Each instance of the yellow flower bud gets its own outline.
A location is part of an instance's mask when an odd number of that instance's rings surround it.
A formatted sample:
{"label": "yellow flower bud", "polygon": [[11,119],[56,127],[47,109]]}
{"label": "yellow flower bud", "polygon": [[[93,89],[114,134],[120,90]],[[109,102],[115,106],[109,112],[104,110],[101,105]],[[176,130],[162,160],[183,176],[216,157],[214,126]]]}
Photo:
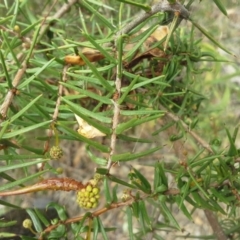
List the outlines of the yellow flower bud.
{"label": "yellow flower bud", "polygon": [[32,227],[32,221],[29,219],[25,219],[22,224],[24,228],[29,229]]}

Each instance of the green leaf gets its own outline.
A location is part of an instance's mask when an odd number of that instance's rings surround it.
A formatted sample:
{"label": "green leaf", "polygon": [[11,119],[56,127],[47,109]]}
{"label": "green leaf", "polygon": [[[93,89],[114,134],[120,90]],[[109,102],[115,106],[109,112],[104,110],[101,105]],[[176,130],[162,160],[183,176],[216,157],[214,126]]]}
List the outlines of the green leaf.
{"label": "green leaf", "polygon": [[[200,169],[202,169],[202,165],[203,167],[206,163],[206,166],[211,163],[216,159],[223,157],[223,155],[212,155],[214,156],[209,156],[195,161],[191,160],[189,161],[192,162],[188,165],[192,167],[190,168],[200,167]],[[198,168],[196,172],[197,173],[201,172],[201,171],[200,172]],[[202,149],[203,150],[202,152],[206,151],[204,150],[206,149]]]}
{"label": "green leaf", "polygon": [[96,67],[90,62],[86,56],[84,56],[80,51],[79,54],[80,56],[87,65],[92,71],[92,72],[101,84],[107,91],[112,92],[114,91],[114,89],[108,82],[98,71]]}
{"label": "green leaf", "polygon": [[[106,50],[109,50],[107,51],[93,39],[90,35],[86,34],[83,33],[83,37],[87,37],[85,38],[88,39],[96,49],[102,53],[111,63],[115,63],[115,64],[117,63],[116,59],[112,57],[109,53],[109,51],[112,51],[111,50],[110,48]],[[105,18],[104,18],[105,20],[107,19]]]}
{"label": "green leaf", "polygon": [[89,147],[89,146],[86,147],[87,151],[87,152],[92,161],[99,165],[101,165],[106,166],[107,162],[107,161],[106,159],[94,156],[92,152]]}
{"label": "green leaf", "polygon": [[103,26],[104,26],[112,30],[113,31],[115,30],[115,26],[110,23],[105,16],[102,16],[99,11],[96,10],[90,5],[85,1],[82,1],[81,4],[82,5],[97,17],[100,22],[102,22]]}
{"label": "green leaf", "polygon": [[135,172],[136,178],[138,178],[140,180],[140,184],[144,190],[144,192],[149,193],[151,192],[151,186],[147,179],[140,173],[137,169],[133,168],[134,174]]}
{"label": "green leaf", "polygon": [[168,180],[165,173],[164,164],[162,163],[156,162],[155,165],[154,182],[154,189],[156,190],[158,187],[163,185],[167,187],[168,185]]}
{"label": "green leaf", "polygon": [[15,170],[19,168],[22,168],[34,165],[37,165],[38,163],[42,163],[50,160],[46,159],[48,160],[44,159],[40,159],[42,160],[36,160],[28,162],[25,162],[17,164],[16,163],[7,165],[8,166],[1,166],[0,170],[0,174],[2,172],[10,171],[8,170],[13,170],[13,169]]}
{"label": "green leaf", "polygon": [[179,186],[182,188],[180,190],[181,194],[182,194],[180,199],[182,200],[179,202],[179,208],[182,209],[182,205],[184,201],[187,196],[188,194],[189,196],[190,190],[190,185],[191,183],[190,178],[187,183],[183,184],[183,186]]}
{"label": "green leaf", "polygon": [[188,219],[192,221],[192,216],[189,212],[182,200],[182,196],[178,195],[174,197],[177,204],[180,209]]}
{"label": "green leaf", "polygon": [[152,140],[144,139],[136,137],[135,139],[135,137],[131,137],[126,135],[119,134],[118,137],[118,139],[123,140],[127,142],[131,142],[144,143],[152,143]]}
{"label": "green leaf", "polygon": [[100,218],[98,216],[97,218],[99,227],[102,234],[102,236],[104,240],[108,240],[108,238],[106,234],[106,231],[104,227]]}
{"label": "green leaf", "polygon": [[56,202],[52,202],[48,204],[46,208],[48,209],[49,208],[53,208],[57,211],[58,217],[59,215],[60,220],[64,221],[68,218],[66,212],[65,208],[57,203]]}
{"label": "green leaf", "polygon": [[132,5],[140,8],[147,12],[151,11],[151,6],[146,4],[142,4],[135,1],[127,0],[116,0],[123,3],[130,4]]}
{"label": "green leaf", "polygon": [[27,34],[36,28],[37,25],[42,22],[42,19],[40,19],[36,21],[30,25],[27,25],[27,27],[21,31],[21,36],[23,36]]}
{"label": "green leaf", "polygon": [[159,114],[155,115],[146,117],[138,118],[133,118],[127,122],[122,123],[117,126],[116,132],[117,134],[121,134],[126,130],[130,128],[134,128],[134,127],[142,124],[146,122],[148,122],[159,118],[163,116],[165,114]]}
{"label": "green leaf", "polygon": [[0,199],[0,205],[6,206],[7,207],[20,209],[22,208],[18,206],[10,203],[8,202],[6,202]]}
{"label": "green leaf", "polygon": [[98,234],[100,230],[99,228],[100,228],[98,219],[97,218],[99,217],[95,217],[94,219],[93,217],[93,240],[98,240]]}
{"label": "green leaf", "polygon": [[124,180],[119,179],[112,175],[111,175],[107,177],[110,179],[108,180],[110,180],[124,186],[134,189],[137,187],[133,185],[128,183],[129,182],[122,181]]}
{"label": "green leaf", "polygon": [[112,157],[112,161],[117,162],[117,161],[122,162],[128,161],[135,160],[142,157],[149,155],[152,153],[153,153],[161,149],[163,147],[156,147],[148,150],[142,151],[144,152],[136,153],[135,154],[128,152],[130,153],[125,153],[117,155],[113,155]]}
{"label": "green leaf", "polygon": [[61,224],[59,225],[58,225],[56,229],[52,230],[48,236],[48,239],[51,240],[49,239],[53,240],[62,239],[62,236],[63,238],[66,232],[66,228],[65,225]]}
{"label": "green leaf", "polygon": [[14,129],[12,132],[3,134],[2,138],[5,139],[11,138],[33,130],[40,128],[47,125],[48,124],[49,124],[53,121],[51,120],[43,122],[33,125],[31,125],[27,127],[17,130],[14,131]]}
{"label": "green leaf", "polygon": [[13,88],[12,84],[12,80],[11,80],[7,70],[7,68],[5,64],[5,60],[1,49],[0,51],[0,58],[2,66],[4,73],[6,79],[8,84],[8,88],[11,89]]}
{"label": "green leaf", "polygon": [[13,226],[17,224],[17,220],[9,221],[7,222],[3,220],[0,220],[0,228],[4,228]]}
{"label": "green leaf", "polygon": [[41,221],[44,225],[46,227],[47,227],[51,224],[50,223],[47,219],[43,214],[43,213],[36,208],[34,209],[36,214]]}
{"label": "green leaf", "polygon": [[27,212],[30,217],[37,232],[39,232],[39,233],[43,231],[43,229],[40,221],[38,217],[34,211],[33,209],[26,209]]}
{"label": "green leaf", "polygon": [[149,230],[152,230],[152,226],[150,225],[152,225],[151,221],[149,217],[149,212],[148,214],[147,209],[144,201],[142,200],[140,200],[139,203],[140,215],[144,223],[145,223],[149,226],[147,227],[151,229]]}
{"label": "green leaf", "polygon": [[[20,186],[24,183],[28,181],[33,180],[45,173],[49,171],[49,169],[46,169],[46,170],[38,172],[29,176],[21,178],[20,179],[13,182],[8,183],[1,186],[0,187],[0,191],[3,191],[8,189],[11,188],[18,186]],[[36,161],[35,162],[36,164]],[[41,162],[42,164],[42,161]]]}
{"label": "green leaf", "polygon": [[108,180],[105,176],[103,183],[103,187],[105,196],[106,202],[108,205],[112,203],[113,200],[112,199],[108,183]]}
{"label": "green leaf", "polygon": [[139,219],[139,211],[140,213],[139,205],[137,201],[133,202],[131,206],[133,215],[138,219]]}
{"label": "green leaf", "polygon": [[213,0],[214,2],[222,13],[227,16],[228,16],[227,12],[223,4],[222,5],[222,0]]}
{"label": "green leaf", "polygon": [[[0,160],[4,160],[13,161],[26,160],[39,159],[39,158],[43,159],[44,156],[42,155],[29,154],[27,155],[12,155],[8,154],[10,155],[0,155]],[[1,168],[0,171],[1,173]]]}
{"label": "green leaf", "polygon": [[161,114],[159,113],[164,114],[165,112],[166,111],[154,110],[150,109],[146,109],[144,110],[121,110],[120,113],[121,115],[126,116],[133,116],[144,115],[157,114]]}
{"label": "green leaf", "polygon": [[70,109],[74,111],[74,113],[75,113],[80,116],[87,115],[85,116],[91,117],[101,122],[107,123],[111,123],[112,119],[108,117],[103,116],[102,114],[96,113],[93,112],[87,109],[82,107],[78,104],[76,104],[66,99],[66,97],[62,97],[62,99],[70,108]]}
{"label": "green leaf", "polygon": [[128,206],[127,205],[126,211],[127,215],[128,229],[129,238],[130,240],[134,240],[133,228],[132,215],[132,211],[130,207]]}
{"label": "green leaf", "polygon": [[[227,134],[230,145],[229,147],[228,156],[236,156],[238,155],[238,151],[235,145],[235,138],[231,136],[229,131],[227,130],[229,129],[225,129]],[[237,127],[235,130],[235,136],[236,136],[238,129]]]}
{"label": "green leaf", "polygon": [[[131,90],[133,90],[144,86],[153,83],[163,86],[167,87],[170,86],[169,84],[163,81],[160,81],[165,79],[165,75],[160,75],[162,76],[158,76],[150,79],[143,77],[139,77],[139,81],[141,82],[135,84],[132,88]],[[127,72],[123,72],[123,74],[127,77],[132,78],[130,79],[134,79],[139,75],[135,75],[131,73]],[[124,90],[128,88],[124,88],[123,86],[122,91],[126,91]]]}
{"label": "green leaf", "polygon": [[230,53],[229,54],[234,56],[235,55],[228,50],[222,45],[214,39],[214,37],[202,27],[197,23],[190,18],[189,19],[195,27],[196,27],[210,40],[220,48],[226,52],[226,53]]}
{"label": "green leaf", "polygon": [[79,223],[75,230],[76,231],[75,236],[79,236],[77,235],[83,230],[85,221],[90,218],[91,218],[92,214],[90,212],[86,212],[88,213],[85,213],[82,219]]}
{"label": "green leaf", "polygon": [[13,233],[1,232],[0,233],[0,237],[4,239],[6,238],[10,238],[18,236],[17,235]]}
{"label": "green leaf", "polygon": [[181,231],[181,229],[177,221],[172,214],[172,213],[169,209],[166,204],[166,197],[167,196],[161,195],[159,197],[159,203],[161,207],[161,210],[165,213],[169,220],[174,226],[176,228],[180,231]]}
{"label": "green leaf", "polygon": [[192,174],[191,170],[187,169],[189,170],[187,170],[191,178],[195,185],[206,198],[209,199],[209,197],[206,191],[202,188],[198,182]]}
{"label": "green leaf", "polygon": [[132,81],[130,82],[129,86],[125,88],[121,88],[121,90],[123,93],[120,98],[119,100],[118,98],[118,103],[120,106],[128,95],[131,90],[132,92],[132,89],[135,84],[138,80],[139,79],[139,75],[136,75]]}
{"label": "green leaf", "polygon": [[[2,127],[0,131],[0,138],[2,144],[2,138],[2,137],[4,133],[5,133],[7,129],[10,124],[10,120],[6,120],[8,121],[4,121],[4,122],[0,124],[1,127],[2,125]],[[11,143],[9,140],[7,143],[11,144]],[[3,140],[3,141],[7,141],[8,140]]]}
{"label": "green leaf", "polygon": [[117,193],[118,187],[118,185],[115,185],[112,190],[112,199],[113,203],[117,203],[118,201],[118,197],[117,195],[118,191]]}
{"label": "green leaf", "polygon": [[83,97],[90,97],[88,98],[94,99],[102,103],[110,105],[112,104],[112,101],[108,98],[110,97],[101,96],[91,91],[85,90],[78,87],[76,87],[71,84],[63,82],[60,82],[60,84],[71,89],[73,89],[80,93],[81,94],[85,96]]}
{"label": "green leaf", "polygon": [[168,189],[169,188],[165,185],[163,184],[159,186],[155,189],[155,191],[153,192],[158,193],[162,193],[167,191]]}
{"label": "green leaf", "polygon": [[[42,97],[42,94],[38,96],[34,99],[29,102],[29,104],[28,104],[24,107],[17,113],[13,116],[12,116],[10,120],[11,124],[13,122],[21,116],[32,106]],[[2,122],[1,126],[3,124]]]}
{"label": "green leaf", "polygon": [[216,211],[217,209],[213,206],[210,204],[209,205],[209,200],[205,199],[196,191],[192,191],[191,194],[196,203],[197,203],[198,207],[199,208],[210,209],[208,210]]}
{"label": "green leaf", "polygon": [[210,191],[213,193],[211,194],[217,198],[217,201],[220,201],[226,204],[229,204],[230,203],[228,197],[227,199],[224,195],[224,193],[222,193],[214,188],[212,188],[214,187],[210,188]]}
{"label": "green leaf", "polygon": [[55,59],[52,59],[46,63],[40,68],[30,77],[27,79],[22,83],[18,86],[18,89],[23,89],[25,87],[32,81],[42,72],[52,64],[52,61],[53,63]]}
{"label": "green leaf", "polygon": [[74,138],[74,140],[78,140],[79,141],[84,142],[103,152],[107,152],[107,154],[110,150],[109,147],[102,145],[97,142],[91,140],[87,138],[86,138],[79,134],[75,131],[67,127],[64,123],[60,122],[57,122],[57,126],[58,124],[62,129],[63,127],[62,131],[65,131],[67,135],[75,137]]}

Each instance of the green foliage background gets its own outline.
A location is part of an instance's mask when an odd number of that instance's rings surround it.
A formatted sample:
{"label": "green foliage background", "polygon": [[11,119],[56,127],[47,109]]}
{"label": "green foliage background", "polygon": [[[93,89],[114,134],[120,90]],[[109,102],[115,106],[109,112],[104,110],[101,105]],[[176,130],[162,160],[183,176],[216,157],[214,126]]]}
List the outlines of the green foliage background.
{"label": "green foliage background", "polygon": [[[227,25],[223,17],[227,9],[233,12],[239,5],[234,1],[180,1],[190,8],[191,14],[189,21],[183,20],[171,36],[164,56],[145,59],[132,68],[125,67],[158,25],[172,22],[172,14],[159,13],[135,28],[123,37],[115,38],[119,29],[135,19],[133,17],[153,2],[143,1],[124,3],[129,1],[80,1],[72,5],[70,9],[59,17],[52,18],[67,1],[43,1],[40,6],[36,1],[26,1],[4,1],[0,4],[1,56],[0,71],[1,121],[0,125],[1,167],[0,171],[1,179],[0,192],[34,184],[43,177],[47,178],[59,175],[59,168],[71,164],[71,157],[65,153],[62,162],[52,160],[48,152],[48,146],[60,145],[63,149],[75,144],[84,151],[86,171],[90,171],[84,177],[62,174],[85,182],[89,180],[95,170],[104,176],[101,203],[99,208],[90,218],[86,210],[79,211],[77,221],[71,216],[67,217],[68,207],[64,208],[65,202],[56,202],[49,205],[56,210],[58,216],[52,221],[38,210],[28,209],[27,212],[34,224],[35,237],[22,239],[78,239],[110,239],[118,233],[119,239],[124,236],[130,239],[167,239],[167,233],[171,231],[170,237],[186,237],[190,231],[190,237],[198,239],[190,229],[183,229],[182,222],[178,221],[175,210],[179,209],[187,220],[192,222],[194,212],[200,209],[219,215],[220,226],[226,236],[238,239],[239,217],[238,213],[239,189],[239,154],[237,137],[238,127],[238,119],[231,106],[237,102],[239,91],[239,86],[230,79],[239,75],[239,70],[235,70],[237,58],[233,57],[235,50],[224,38],[220,40],[220,28],[217,21]],[[91,125],[107,135],[103,138],[88,139],[76,132],[77,124],[74,114],[78,115]],[[80,54],[84,47],[95,48],[106,57],[97,63],[91,63]],[[65,67],[64,56],[79,54],[86,61],[86,66],[73,66]],[[1,200],[1,206],[19,208],[22,204],[17,200],[9,197]],[[116,211],[124,211],[125,217],[119,214],[116,223],[104,221],[103,213],[107,212],[111,216]],[[10,91],[14,95],[5,117],[3,113],[4,100]],[[111,129],[117,104],[121,107],[116,129]],[[115,86],[116,79],[122,79],[121,94],[118,99]],[[218,233],[213,231],[200,239],[219,239]],[[113,168],[105,168],[109,159],[117,165]],[[125,54],[124,49],[131,41],[134,47]],[[5,229],[1,236],[16,236]],[[144,26],[148,27],[138,36],[134,35]],[[216,23],[203,16],[217,17]],[[114,133],[117,137],[116,144],[112,149]],[[2,219],[0,227],[5,227],[7,222]],[[19,68],[24,70],[23,76],[19,77]],[[230,65],[232,73],[225,73]],[[127,226],[127,231],[121,228],[122,224]],[[155,47],[162,49],[162,45],[158,43]],[[223,34],[231,36],[232,32],[227,32]],[[43,164],[41,168],[36,168],[37,164]]]}

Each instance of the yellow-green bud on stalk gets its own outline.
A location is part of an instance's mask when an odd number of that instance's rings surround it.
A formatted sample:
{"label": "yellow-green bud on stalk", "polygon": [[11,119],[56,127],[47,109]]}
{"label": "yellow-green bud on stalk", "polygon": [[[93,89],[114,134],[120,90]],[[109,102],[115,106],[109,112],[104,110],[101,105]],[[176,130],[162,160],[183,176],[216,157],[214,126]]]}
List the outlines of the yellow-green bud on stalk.
{"label": "yellow-green bud on stalk", "polygon": [[63,155],[63,150],[58,146],[53,146],[50,150],[50,156],[51,158],[56,160],[60,159]]}
{"label": "yellow-green bud on stalk", "polygon": [[30,219],[25,219],[22,224],[24,228],[29,229],[34,235],[38,234],[33,230],[32,225],[32,220]]}
{"label": "yellow-green bud on stalk", "polygon": [[20,32],[20,28],[19,25],[15,25],[13,29],[15,32],[19,33]]}
{"label": "yellow-green bud on stalk", "polygon": [[25,219],[22,224],[24,228],[29,229],[32,227],[32,221],[29,219]]}

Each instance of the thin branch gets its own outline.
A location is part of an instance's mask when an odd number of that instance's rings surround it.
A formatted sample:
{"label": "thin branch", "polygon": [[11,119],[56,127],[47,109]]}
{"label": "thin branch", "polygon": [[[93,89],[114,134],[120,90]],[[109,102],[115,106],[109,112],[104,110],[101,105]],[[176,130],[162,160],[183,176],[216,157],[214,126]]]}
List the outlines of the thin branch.
{"label": "thin branch", "polygon": [[[160,108],[166,111],[166,115],[175,122],[180,122],[183,127],[185,130],[187,132],[199,143],[210,153],[214,153],[214,152],[208,143],[203,139],[196,133],[191,130],[188,125],[183,122],[179,117],[168,111],[165,107],[161,106]],[[210,224],[212,229],[218,240],[227,240],[227,238],[220,224],[219,223],[217,218],[213,212],[207,209],[204,210],[205,215],[208,220],[209,224]]]}
{"label": "thin branch", "polygon": [[[50,23],[56,19],[57,19],[61,18],[64,14],[68,12],[72,6],[73,5],[79,1],[77,0],[68,0],[68,2],[63,4],[61,8],[51,17],[47,17],[45,20],[48,22],[44,24],[41,29],[39,34],[38,41],[41,39],[49,27]],[[53,3],[52,7],[53,6],[54,6],[57,1],[57,0]]]}
{"label": "thin branch", "polygon": [[[132,204],[137,201],[143,200],[149,198],[149,196],[148,194],[144,194],[144,195],[138,198],[130,197],[128,200],[115,203],[111,203],[108,207],[104,207],[90,214],[89,218],[93,218],[101,215],[113,209],[122,207],[126,206],[130,206]],[[56,228],[61,224],[68,224],[78,222],[82,220],[86,215],[84,214],[80,216],[67,219],[65,222],[58,223],[54,225],[52,225],[48,227],[41,233],[42,235],[47,233],[50,232]],[[171,196],[178,195],[180,192],[180,190],[173,188],[168,190],[162,194],[167,195],[173,195]],[[41,240],[42,240],[42,238],[38,239]],[[151,195],[150,196],[151,198]]]}
{"label": "thin branch", "polygon": [[[59,84],[58,93],[58,99],[57,99],[55,108],[54,113],[52,117],[53,121],[55,121],[57,119],[59,111],[59,109],[61,102],[61,98],[63,94],[63,85],[61,84]],[[69,67],[69,65],[65,65],[63,69],[62,76],[62,81],[65,82],[67,81],[67,71]]]}
{"label": "thin branch", "polygon": [[147,19],[159,12],[179,12],[179,17],[184,19],[188,19],[190,14],[188,10],[182,5],[179,3],[171,4],[166,0],[162,0],[164,1],[160,1],[152,6],[151,9],[152,10],[148,12],[144,12],[140,14],[135,18],[134,17],[133,21],[128,24],[122,29],[117,33],[117,38],[122,35],[127,34],[133,29],[141,23],[145,21]]}
{"label": "thin branch", "polygon": [[204,210],[205,215],[212,228],[212,229],[218,240],[226,240],[228,239],[222,229],[221,225],[219,223],[217,218],[213,212],[209,210]]}
{"label": "thin branch", "polygon": [[3,119],[5,119],[7,115],[7,111],[10,105],[15,94],[15,92],[14,90],[19,84],[27,68],[27,59],[25,59],[22,64],[20,70],[19,68],[13,80],[12,85],[14,89],[11,89],[8,92],[0,108],[0,114],[1,114]]}
{"label": "thin branch", "polygon": [[116,146],[116,142],[117,138],[116,129],[118,125],[119,120],[120,110],[118,103],[114,100],[112,100],[114,105],[114,110],[112,122],[112,131],[110,143],[110,147],[111,151],[110,150],[108,161],[107,168],[109,171],[112,165],[112,157],[115,151]]}
{"label": "thin branch", "polygon": [[[121,60],[117,67],[116,75],[115,86],[116,91],[112,100],[114,107],[112,123],[112,131],[110,144],[110,148],[111,150],[109,154],[108,162],[107,167],[109,171],[112,165],[112,155],[114,154],[116,146],[116,142],[117,138],[116,129],[118,125],[119,121],[120,109],[118,102],[121,92],[121,76],[122,62]],[[117,51],[117,56],[116,56],[118,59],[118,53]],[[115,47],[117,44],[118,43],[115,43]]]}
{"label": "thin branch", "polygon": [[187,132],[199,143],[207,150],[211,153],[215,153],[214,152],[208,143],[203,139],[196,133],[190,129],[188,125],[182,121],[179,117],[172,113],[168,111],[165,107],[161,105],[160,108],[166,111],[166,116],[167,116],[175,122],[181,122],[181,124],[185,130]]}

